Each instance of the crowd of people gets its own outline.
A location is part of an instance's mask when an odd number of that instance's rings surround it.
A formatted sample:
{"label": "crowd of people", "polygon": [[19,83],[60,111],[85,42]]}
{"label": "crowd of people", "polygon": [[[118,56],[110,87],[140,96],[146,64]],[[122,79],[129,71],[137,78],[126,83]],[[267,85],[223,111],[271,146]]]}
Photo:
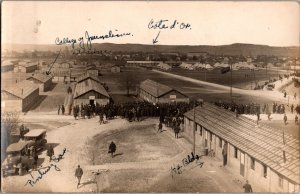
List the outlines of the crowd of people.
{"label": "crowd of people", "polygon": [[[264,105],[251,103],[239,104],[234,102],[230,102],[218,101],[216,102],[211,102],[214,104],[219,107],[229,110],[233,112],[237,112],[239,114],[250,114],[254,115],[259,114],[272,114],[270,113],[277,114],[285,114],[287,110],[286,111],[286,106],[283,104],[278,104],[274,102],[272,105],[272,110],[269,104],[262,104]],[[300,105],[294,106],[293,104],[289,106],[292,114],[294,111],[298,114],[300,114]]]}
{"label": "crowd of people", "polygon": [[160,117],[160,121],[174,117],[183,117],[184,113],[193,108],[194,104],[193,102],[189,103],[182,102],[172,103],[162,103],[154,105],[154,104],[147,102],[142,101],[140,102],[132,102],[122,103],[118,104],[110,103],[106,105],[99,105],[97,102],[96,105],[92,104],[85,104],[77,105],[73,107],[73,114],[75,119],[80,118],[89,118],[97,116],[104,116],[108,119],[112,119],[118,116],[126,119],[130,121],[139,121],[146,117]]}

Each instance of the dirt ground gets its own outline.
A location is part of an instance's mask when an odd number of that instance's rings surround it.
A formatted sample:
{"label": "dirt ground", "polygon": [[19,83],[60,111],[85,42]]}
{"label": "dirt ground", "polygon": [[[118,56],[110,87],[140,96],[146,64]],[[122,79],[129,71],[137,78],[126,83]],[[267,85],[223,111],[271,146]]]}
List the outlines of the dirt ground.
{"label": "dirt ground", "polygon": [[[35,112],[31,112],[20,117],[25,122],[30,121],[32,126],[37,125],[41,119],[51,124],[53,128],[47,132],[47,136],[48,144],[54,145],[54,150],[56,158],[66,148],[66,152],[63,157],[59,162],[50,162],[44,150],[39,157],[38,166],[38,170],[42,170],[53,164],[58,165],[60,172],[52,169],[40,180],[33,186],[24,186],[28,180],[35,179],[38,175],[38,171],[33,171],[22,176],[10,176],[2,179],[3,191],[8,192],[112,192],[230,192],[242,192],[242,187],[233,182],[234,176],[224,168],[219,167],[221,161],[213,161],[203,156],[204,166],[200,168],[193,164],[184,170],[182,174],[177,174],[172,178],[170,167],[180,162],[190,153],[192,148],[190,143],[184,138],[175,139],[172,131],[166,127],[162,133],[156,133],[157,119],[147,119],[141,122],[129,122],[121,118],[111,120],[106,124],[100,126],[97,118],[77,120],[70,116],[63,116],[54,114]],[[78,164],[83,168],[84,174],[79,188],[76,187],[77,181],[74,175],[75,170]],[[117,156],[111,159],[107,151],[109,141],[115,141],[117,145]],[[100,175],[96,177],[91,173],[100,169]],[[95,151],[96,158],[91,154],[91,150]],[[53,122],[61,122],[56,124]]]}

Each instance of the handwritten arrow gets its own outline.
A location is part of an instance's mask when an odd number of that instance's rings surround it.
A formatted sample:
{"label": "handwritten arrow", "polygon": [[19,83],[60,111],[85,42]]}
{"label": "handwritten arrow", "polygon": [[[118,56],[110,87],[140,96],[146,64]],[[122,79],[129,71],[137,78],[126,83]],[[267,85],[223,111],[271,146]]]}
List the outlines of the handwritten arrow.
{"label": "handwritten arrow", "polygon": [[48,71],[46,71],[46,75],[48,75],[52,72],[49,71],[51,70],[59,55],[60,55],[61,49],[60,50],[54,61],[50,67]]}
{"label": "handwritten arrow", "polygon": [[157,40],[160,34],[160,30],[156,37],[157,38],[153,39],[153,44],[157,43],[159,41]]}

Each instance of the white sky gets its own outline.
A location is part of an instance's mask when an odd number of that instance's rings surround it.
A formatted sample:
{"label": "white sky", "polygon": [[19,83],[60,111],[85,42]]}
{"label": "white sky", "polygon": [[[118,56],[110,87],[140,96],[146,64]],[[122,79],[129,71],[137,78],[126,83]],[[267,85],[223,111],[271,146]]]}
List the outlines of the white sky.
{"label": "white sky", "polygon": [[[150,20],[167,19],[171,21],[176,19],[181,22],[187,22],[191,24],[192,30],[162,30],[158,39],[158,44],[171,45],[222,45],[236,43],[241,43],[264,44],[272,46],[299,46],[299,31],[300,27],[299,10],[299,4],[296,2],[177,2],[172,2],[168,1],[162,2],[82,2],[78,1],[70,2],[25,2],[17,1],[15,2],[3,2],[2,7],[2,43],[48,44],[54,44],[55,38],[60,37],[79,38],[87,30],[90,35],[101,35],[105,34],[110,30],[118,29],[121,32],[131,32],[133,36],[116,39],[99,40],[94,42],[131,43],[152,44],[152,39],[156,37],[158,30],[148,29],[147,27]],[[38,20],[41,20],[41,24],[38,28],[38,32],[34,34],[34,29]]]}

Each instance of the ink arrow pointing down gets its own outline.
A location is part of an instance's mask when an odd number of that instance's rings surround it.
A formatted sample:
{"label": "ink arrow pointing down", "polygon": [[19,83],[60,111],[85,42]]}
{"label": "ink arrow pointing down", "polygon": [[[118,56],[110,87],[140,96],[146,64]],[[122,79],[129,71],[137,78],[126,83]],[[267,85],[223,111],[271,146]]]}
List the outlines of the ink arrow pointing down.
{"label": "ink arrow pointing down", "polygon": [[153,39],[153,44],[157,43],[159,41],[157,40],[160,34],[160,30],[156,37],[157,38]]}

